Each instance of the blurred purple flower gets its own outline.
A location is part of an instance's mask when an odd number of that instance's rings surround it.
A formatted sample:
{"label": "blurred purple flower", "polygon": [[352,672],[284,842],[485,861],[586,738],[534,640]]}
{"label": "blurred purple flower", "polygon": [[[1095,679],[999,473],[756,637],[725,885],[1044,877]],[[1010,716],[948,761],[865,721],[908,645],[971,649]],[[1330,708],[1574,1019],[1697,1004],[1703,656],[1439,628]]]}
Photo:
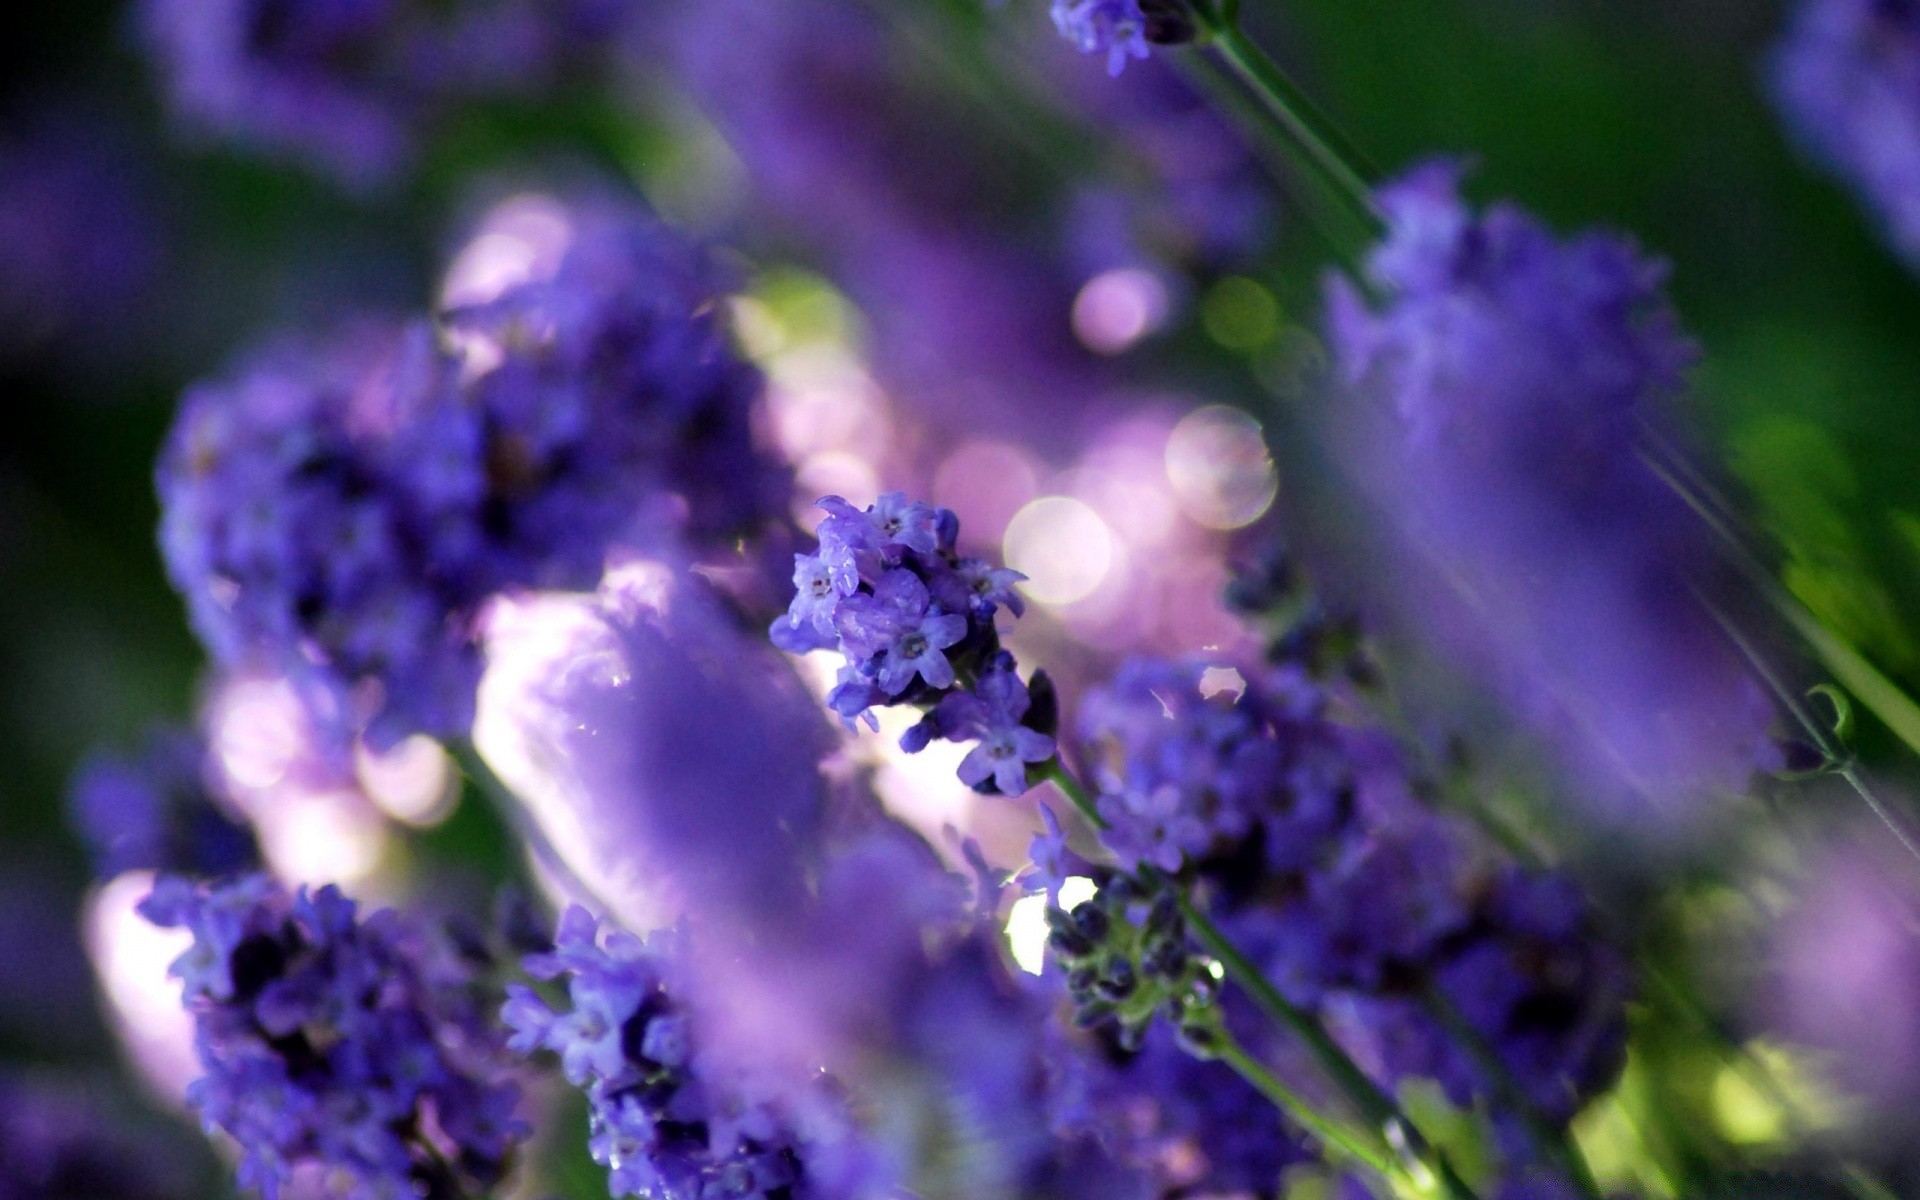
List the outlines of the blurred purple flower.
{"label": "blurred purple flower", "polygon": [[1772,936],[1770,983],[1756,990],[1758,1014],[1791,1038],[1822,1051],[1838,1082],[1875,1102],[1875,1111],[1905,1132],[1920,1100],[1920,937],[1920,888],[1914,885],[1911,861],[1892,857],[1875,832],[1843,842],[1811,861],[1797,903]]}
{"label": "blurred purple flower", "polygon": [[514,1030],[512,1046],[525,1055],[541,1049],[558,1056],[568,1081],[585,1092],[590,1104],[590,1153],[608,1171],[612,1195],[677,1200],[701,1200],[718,1195],[799,1200],[845,1200],[889,1194],[877,1160],[867,1152],[844,1101],[824,1078],[805,1084],[753,1069],[755,1064],[729,1057],[724,1046],[707,1040],[685,992],[688,966],[680,934],[666,932],[641,940],[572,907],[562,915],[553,952],[528,957],[525,968],[538,980],[564,980],[568,1003],[556,1009],[531,988],[513,985],[503,1015]]}
{"label": "blurred purple flower", "polygon": [[306,162],[360,191],[386,184],[412,161],[424,133],[455,101],[476,95],[518,92],[547,85],[591,56],[619,27],[618,11],[603,0],[467,0],[444,6],[408,0],[145,0],[139,10],[141,32],[166,86],[168,101],[182,123],[199,132]]}
{"label": "blurred purple flower", "polygon": [[1769,61],[1771,91],[1795,137],[1808,155],[1853,185],[1884,226],[1897,252],[1911,264],[1920,265],[1920,7],[1909,0],[1802,0]]}
{"label": "blurred purple flower", "polygon": [[1460,199],[1458,166],[1442,163],[1422,167],[1380,193],[1392,232],[1369,259],[1371,295],[1344,278],[1330,284],[1330,344],[1341,383],[1370,406],[1346,408],[1345,450],[1360,477],[1416,551],[1403,588],[1407,619],[1438,631],[1565,754],[1599,815],[1673,828],[1705,812],[1703,797],[1741,791],[1770,756],[1765,697],[1699,597],[1719,595],[1713,546],[1703,523],[1642,457],[1648,429],[1661,429],[1693,353],[1661,288],[1666,270],[1619,237],[1597,232],[1562,240],[1513,204],[1475,213]]}
{"label": "blurred purple flower", "polygon": [[0,349],[15,351],[54,343],[63,348],[84,346],[86,361],[95,362],[138,347],[151,322],[147,308],[166,256],[166,235],[153,178],[131,140],[112,118],[81,107],[54,104],[9,114],[6,135],[0,138]]}
{"label": "blurred purple flower", "polygon": [[544,598],[502,613],[490,647],[492,663],[474,736],[481,753],[523,800],[569,865],[633,926],[642,929],[683,915],[709,940],[781,923],[796,911],[827,820],[830,797],[820,766],[832,748],[831,729],[786,663],[739,629],[697,579],[648,568],[614,574],[598,599]]}
{"label": "blurred purple flower", "polygon": [[159,467],[163,554],[201,636],[223,667],[265,666],[293,678],[332,727],[389,742],[414,731],[461,734],[471,720],[481,610],[494,595],[533,587],[591,588],[614,547],[701,544],[764,518],[783,490],[780,473],[757,455],[747,423],[757,377],[728,351],[697,255],[640,208],[607,204],[576,210],[573,238],[552,269],[446,314],[444,327],[366,323],[319,342],[284,342],[248,357],[225,379],[189,389]]}
{"label": "blurred purple flower", "polygon": [[139,754],[129,756],[95,753],[82,764],[69,787],[69,812],[92,855],[96,874],[105,879],[129,870],[144,869],[217,877],[259,865],[259,850],[251,831],[242,823],[229,802],[210,786],[206,744],[199,736],[187,730],[162,727],[151,730]]}
{"label": "blurred purple flower", "polygon": [[85,1197],[89,1200],[185,1200],[205,1194],[195,1172],[203,1167],[172,1137],[130,1121],[114,1107],[102,1102],[96,1090],[67,1077],[58,1080],[12,1071],[0,1075],[0,1200],[64,1200],[69,1197]]}

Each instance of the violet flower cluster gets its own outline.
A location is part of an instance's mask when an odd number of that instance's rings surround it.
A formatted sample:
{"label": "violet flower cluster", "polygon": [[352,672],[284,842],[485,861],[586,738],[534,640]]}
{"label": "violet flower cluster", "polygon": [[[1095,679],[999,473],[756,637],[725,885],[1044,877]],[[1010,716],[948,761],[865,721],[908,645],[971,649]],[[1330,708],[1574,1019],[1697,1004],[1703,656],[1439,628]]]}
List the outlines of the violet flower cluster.
{"label": "violet flower cluster", "polygon": [[[1327,694],[1303,672],[1287,665],[1250,674],[1241,693],[1206,691],[1207,672],[1200,663],[1135,662],[1084,702],[1082,729],[1094,758],[1104,843],[1140,879],[1171,871],[1211,896],[1214,919],[1293,1004],[1321,1015],[1376,1080],[1390,1089],[1406,1078],[1435,1078],[1460,1104],[1506,1096],[1510,1080],[1544,1121],[1563,1124],[1612,1081],[1623,1061],[1628,980],[1623,957],[1598,936],[1580,895],[1562,879],[1501,864],[1470,831],[1422,807],[1418,787],[1390,738],[1330,719]],[[1057,861],[1064,851],[1057,832],[1035,845],[1035,861]],[[1078,925],[1091,900],[1055,922]]]}
{"label": "violet flower cluster", "polygon": [[955,554],[959,525],[957,515],[892,491],[864,511],[834,495],[818,502],[829,515],[819,524],[817,553],[795,555],[795,599],[769,631],[774,644],[792,653],[837,649],[846,659],[827,704],[851,726],[859,719],[878,729],[874,706],[908,705],[926,714],[902,739],[902,747],[916,753],[937,738],[976,743],[958,769],[963,783],[1014,797],[1027,791],[1029,768],[1054,758],[1052,685],[1037,677],[1032,688],[1019,677],[1013,656],[1001,649],[994,619],[1002,607],[1017,617],[1024,611],[1019,572]]}
{"label": "violet flower cluster", "polygon": [[194,1019],[196,1048],[205,1073],[187,1093],[208,1127],[229,1134],[240,1151],[239,1182],[272,1200],[298,1181],[329,1177],[349,1200],[460,1196],[493,1187],[507,1176],[514,1149],[528,1131],[514,1116],[519,1092],[506,1073],[504,1039],[464,963],[413,934],[390,909],[365,916],[334,887],[290,894],[264,876],[252,875],[210,885],[164,876],[139,911],[155,924],[189,930],[194,943],[172,966]]}
{"label": "violet flower cluster", "polygon": [[227,376],[189,389],[158,468],[164,558],[201,637],[223,668],[263,668],[295,680],[330,727],[389,741],[410,732],[461,733],[470,722],[480,666],[480,614],[491,597],[515,589],[592,587],[612,547],[710,538],[752,521],[781,493],[780,474],[758,457],[747,421],[758,378],[730,352],[698,255],[635,205],[580,206],[572,241],[552,271],[445,315],[441,324],[365,322],[320,339],[280,341],[243,359]]}
{"label": "violet flower cluster", "polygon": [[1911,264],[1920,264],[1920,5],[1907,0],[1803,0],[1770,59],[1771,90],[1790,130],[1807,154],[1853,185],[1884,226],[1897,252]]}
{"label": "violet flower cluster", "polygon": [[842,1104],[818,1083],[798,1089],[767,1084],[708,1044],[681,991],[685,962],[679,934],[667,930],[644,940],[600,922],[577,905],[562,915],[552,952],[529,956],[525,968],[539,981],[566,980],[566,1002],[555,1004],[527,985],[512,985],[503,1015],[514,1031],[511,1046],[523,1054],[545,1051],[557,1056],[568,1082],[584,1090],[590,1103],[590,1152],[608,1171],[611,1194],[662,1200],[808,1200],[869,1194],[863,1174],[870,1169]]}
{"label": "violet flower cluster", "polygon": [[333,0],[321,3],[260,0],[144,0],[138,11],[141,31],[178,119],[196,131],[305,162],[358,190],[385,184],[414,158],[423,134],[461,100],[542,89],[595,64],[598,48],[622,26],[621,6],[601,0],[465,0],[444,6],[412,0]]}
{"label": "violet flower cluster", "polygon": [[69,800],[72,823],[90,850],[96,874],[105,879],[136,868],[218,878],[258,866],[259,850],[253,834],[209,780],[206,742],[192,731],[162,726],[151,731],[136,754],[95,753],[84,763],[71,782]]}
{"label": "violet flower cluster", "polygon": [[1593,232],[1564,240],[1510,203],[1476,213],[1461,197],[1459,167],[1442,162],[1418,169],[1378,194],[1391,231],[1368,259],[1369,292],[1343,277],[1330,284],[1329,344],[1340,382],[1370,408],[1344,408],[1353,429],[1344,450],[1352,467],[1416,552],[1402,588],[1406,619],[1433,630],[1563,753],[1574,781],[1602,816],[1672,829],[1707,810],[1702,799],[1741,792],[1771,757],[1769,706],[1742,658],[1708,610],[1726,591],[1707,527],[1655,469],[1672,400],[1694,355],[1663,292],[1665,269],[1619,236]]}
{"label": "violet flower cluster", "polygon": [[1053,0],[1051,15],[1059,34],[1083,53],[1106,55],[1109,75],[1119,75],[1129,60],[1148,58],[1150,45],[1177,44],[1193,40],[1196,28],[1185,0]]}

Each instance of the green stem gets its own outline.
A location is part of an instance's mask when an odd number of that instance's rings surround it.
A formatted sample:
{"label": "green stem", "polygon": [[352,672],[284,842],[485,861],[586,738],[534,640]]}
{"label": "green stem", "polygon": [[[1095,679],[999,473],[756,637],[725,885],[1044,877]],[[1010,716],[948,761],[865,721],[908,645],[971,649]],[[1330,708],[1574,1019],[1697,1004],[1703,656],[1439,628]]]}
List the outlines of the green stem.
{"label": "green stem", "polygon": [[1358,1109],[1370,1126],[1384,1130],[1398,1130],[1415,1160],[1423,1164],[1454,1200],[1474,1200],[1474,1193],[1442,1153],[1431,1146],[1390,1096],[1377,1086],[1327,1031],[1316,1016],[1289,1002],[1255,965],[1240,952],[1204,911],[1187,896],[1180,896],[1181,911],[1203,946],[1221,963],[1227,975],[1243,989],[1263,1013],[1298,1037],[1307,1047],[1317,1063]]}
{"label": "green stem", "polygon": [[[1695,511],[1728,548],[1735,565],[1767,602],[1795,630],[1838,681],[1882,720],[1910,749],[1920,753],[1920,706],[1819,620],[1769,572],[1739,534],[1717,510],[1707,489],[1661,460],[1665,449],[1655,437],[1649,437],[1650,448],[1641,449],[1641,462]],[[1835,767],[1835,773],[1848,784],[1910,854],[1920,860],[1920,843],[1867,783],[1843,748],[1836,748],[1818,722],[1809,715],[1733,621],[1714,604],[1702,597],[1703,604],[1766,684]],[[1666,455],[1679,461],[1679,454]]]}
{"label": "green stem", "polygon": [[1097,830],[1107,830],[1111,825],[1098,811],[1090,791],[1065,765],[1057,755],[1039,768],[1039,776],[1052,782],[1069,800],[1087,821]]}
{"label": "green stem", "polygon": [[1463,1048],[1492,1082],[1497,1098],[1520,1116],[1537,1151],[1554,1161],[1579,1192],[1590,1200],[1604,1200],[1588,1162],[1566,1130],[1544,1116],[1518,1083],[1507,1064],[1440,989],[1430,985],[1422,992],[1422,1004]]}
{"label": "green stem", "polygon": [[1347,1128],[1320,1115],[1306,1099],[1288,1087],[1222,1030],[1222,1042],[1214,1051],[1218,1058],[1270,1101],[1316,1136],[1389,1180],[1400,1180],[1405,1173],[1385,1147],[1370,1145]]}
{"label": "green stem", "polygon": [[[1474,1194],[1442,1154],[1429,1147],[1417,1128],[1400,1112],[1395,1102],[1375,1085],[1313,1015],[1290,1003],[1187,894],[1177,896],[1185,918],[1206,950],[1221,963],[1228,976],[1244,989],[1264,1014],[1304,1042],[1324,1072],[1346,1094],[1370,1126],[1382,1130],[1399,1130],[1414,1156],[1437,1178],[1453,1200],[1474,1200]],[[1054,783],[1095,829],[1106,830],[1111,824],[1099,814],[1090,790],[1056,756],[1041,767],[1040,776]]]}
{"label": "green stem", "polygon": [[1383,236],[1388,227],[1368,181],[1375,173],[1366,159],[1284,71],[1239,28],[1236,11],[1230,6],[1216,12],[1205,6],[1195,12],[1208,36],[1207,43],[1259,99],[1279,134],[1373,237]]}

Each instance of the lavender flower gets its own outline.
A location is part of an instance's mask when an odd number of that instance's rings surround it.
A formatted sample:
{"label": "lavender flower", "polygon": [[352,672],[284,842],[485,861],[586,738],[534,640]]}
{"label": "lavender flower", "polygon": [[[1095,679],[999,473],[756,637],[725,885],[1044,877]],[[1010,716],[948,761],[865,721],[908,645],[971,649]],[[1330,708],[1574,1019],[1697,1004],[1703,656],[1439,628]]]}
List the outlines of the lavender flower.
{"label": "lavender flower", "polygon": [[1271,866],[1284,870],[1317,853],[1316,846],[1344,823],[1350,783],[1340,769],[1339,734],[1319,719],[1320,693],[1289,669],[1251,680],[1242,693],[1202,694],[1208,663],[1137,659],[1125,663],[1108,684],[1091,690],[1084,699],[1078,728],[1091,756],[1100,812],[1111,823],[1104,840],[1126,868],[1145,860],[1171,872],[1248,836],[1257,821],[1267,825]]}
{"label": "lavender flower", "polygon": [[1377,304],[1344,279],[1330,286],[1332,352],[1342,382],[1374,407],[1354,412],[1347,448],[1356,470],[1418,553],[1403,587],[1409,617],[1450,635],[1451,647],[1559,747],[1601,815],[1675,825],[1702,812],[1701,797],[1743,790],[1753,771],[1768,761],[1768,706],[1737,653],[1698,599],[1721,593],[1707,530],[1641,457],[1645,429],[1657,428],[1693,354],[1661,289],[1664,270],[1620,238],[1598,232],[1563,241],[1511,204],[1476,214],[1459,198],[1457,167],[1440,163],[1416,171],[1380,193],[1392,230],[1368,263]]}
{"label": "lavender flower", "polygon": [[972,692],[955,692],[942,700],[934,716],[943,735],[953,740],[978,740],[957,769],[960,780],[973,788],[991,779],[999,793],[1016,797],[1027,790],[1027,766],[1052,760],[1056,752],[1055,739],[1022,724],[1031,708],[1030,690],[1011,667],[996,661],[983,673]]}
{"label": "lavender flower", "polygon": [[525,1129],[514,1117],[518,1090],[503,1078],[501,1038],[488,1019],[468,969],[416,939],[390,910],[361,918],[354,904],[332,887],[290,895],[263,876],[245,876],[226,884],[198,885],[164,876],[140,911],[158,925],[188,929],[195,941],[172,968],[195,1020],[197,1050],[206,1073],[188,1092],[208,1126],[231,1135],[241,1152],[239,1182],[274,1200],[291,1181],[314,1169],[334,1173],[352,1200],[483,1191],[502,1181]]}
{"label": "lavender flower", "polygon": [[[1154,895],[1163,872],[1176,872],[1212,898],[1214,919],[1295,1005],[1321,1013],[1364,1066],[1390,1089],[1409,1077],[1438,1079],[1459,1103],[1505,1095],[1506,1081],[1483,1068],[1490,1054],[1544,1121],[1564,1123],[1611,1082],[1622,1064],[1629,978],[1622,957],[1598,936],[1580,895],[1563,879],[1502,866],[1472,832],[1422,807],[1421,787],[1393,742],[1377,731],[1334,722],[1326,690],[1291,665],[1244,673],[1244,691],[1203,694],[1204,665],[1143,660],[1126,665],[1113,683],[1087,695],[1081,725],[1092,746],[1106,846],[1133,875],[1103,886],[1101,896],[1055,921],[1055,940],[1072,988],[1078,971],[1097,997],[1106,973],[1105,921],[1088,930],[1083,916],[1111,893]],[[1037,883],[1049,886],[1063,870],[1064,842],[1052,832],[1036,843]],[[1477,1044],[1462,1043],[1460,1028],[1471,1030]]]}
{"label": "lavender flower", "polygon": [[660,933],[644,941],[601,923],[575,906],[562,915],[552,953],[529,957],[526,969],[539,980],[566,980],[567,1004],[556,1008],[531,988],[514,986],[502,1014],[514,1031],[512,1047],[525,1055],[544,1050],[558,1056],[568,1081],[585,1092],[591,1106],[591,1154],[607,1168],[612,1195],[678,1200],[703,1200],[715,1196],[836,1200],[878,1193],[869,1163],[843,1104],[822,1088],[786,1085],[760,1077],[703,1040],[699,1019],[681,992],[686,955],[674,933]]}
{"label": "lavender flower", "polygon": [[1054,0],[1051,11],[1053,21],[1062,36],[1084,53],[1106,55],[1109,74],[1117,76],[1130,59],[1144,59],[1148,56],[1147,19],[1140,0]]}
{"label": "lavender flower", "polygon": [[186,730],[162,727],[151,731],[137,756],[94,754],[82,765],[70,786],[69,807],[72,820],[92,854],[96,873],[104,879],[137,868],[216,877],[257,866],[260,854],[251,832],[239,821],[230,804],[209,786],[205,745],[201,738]]}
{"label": "lavender flower", "polygon": [[1905,0],[1804,0],[1769,60],[1771,90],[1793,134],[1809,156],[1853,185],[1884,226],[1897,252],[1911,263],[1920,263],[1920,7]]}
{"label": "lavender flower", "polygon": [[1027,767],[1053,758],[1051,684],[1042,685],[1048,702],[1036,707],[1032,690],[1019,679],[1013,657],[1000,649],[994,618],[1002,605],[1018,616],[1022,606],[1013,586],[1023,575],[954,553],[960,525],[954,514],[893,492],[863,511],[834,495],[818,502],[829,514],[819,525],[820,549],[813,555],[797,555],[794,576],[796,594],[786,614],[775,620],[768,634],[775,645],[792,653],[836,648],[847,660],[826,703],[852,728],[860,719],[877,729],[872,707],[904,703],[925,709],[928,715],[902,738],[902,747],[916,753],[936,737],[979,742],[959,767],[960,778],[972,787],[1018,796],[1028,789]]}
{"label": "lavender flower", "polygon": [[1809,862],[1805,882],[1785,918],[1769,936],[1769,968],[1765,985],[1756,992],[1755,1015],[1797,1043],[1824,1053],[1839,1084],[1874,1102],[1877,1121],[1903,1136],[1911,1131],[1916,1100],[1920,1100],[1920,1029],[1913,1018],[1920,1013],[1920,945],[1913,937],[1914,922],[1920,917],[1920,888],[1914,887],[1909,862],[1887,854],[1880,830],[1870,830],[1839,841]]}
{"label": "lavender flower", "polygon": [[762,517],[781,477],[757,456],[746,423],[756,377],[727,351],[695,256],[642,211],[601,205],[579,211],[575,239],[550,273],[447,314],[444,333],[459,352],[443,350],[426,324],[356,326],[327,341],[278,344],[245,360],[227,379],[189,390],[159,469],[164,557],[203,639],[223,666],[264,666],[292,677],[334,727],[388,741],[411,732],[460,733],[469,725],[480,667],[479,612],[496,594],[533,587],[584,588],[596,583],[610,548],[712,538]]}
{"label": "lavender flower", "polygon": [[617,13],[600,0],[533,3],[526,0],[467,0],[443,7],[412,0],[338,0],[304,4],[278,0],[145,0],[139,11],[142,34],[167,86],[168,100],[181,122],[196,131],[307,163],[359,191],[388,183],[412,158],[423,135],[461,98],[539,88],[588,57],[617,27]]}

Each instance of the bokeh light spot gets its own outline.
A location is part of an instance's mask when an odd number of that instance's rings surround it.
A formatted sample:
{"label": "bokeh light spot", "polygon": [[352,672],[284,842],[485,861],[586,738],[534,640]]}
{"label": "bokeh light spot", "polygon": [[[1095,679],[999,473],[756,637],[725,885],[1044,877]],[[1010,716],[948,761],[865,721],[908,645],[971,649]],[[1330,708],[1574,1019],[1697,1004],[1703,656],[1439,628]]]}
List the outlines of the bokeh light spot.
{"label": "bokeh light spot", "polygon": [[1166,287],[1152,273],[1136,268],[1107,270],[1089,280],[1078,292],[1072,310],[1072,325],[1081,342],[1096,353],[1111,355],[1121,353],[1164,325],[1171,307]]}
{"label": "bokeh light spot", "polygon": [[1277,336],[1281,322],[1281,311],[1278,301],[1267,288],[1252,279],[1236,276],[1222,279],[1211,288],[1203,299],[1201,309],[1202,324],[1209,336],[1223,347],[1235,350],[1251,350],[1267,344]]}
{"label": "bokeh light spot", "polygon": [[1085,502],[1066,496],[1043,496],[1025,505],[1010,521],[1002,544],[1006,564],[1029,577],[1023,589],[1032,600],[1051,607],[1071,604],[1090,595],[1105,581],[1115,558],[1114,536],[1100,516]]}
{"label": "bokeh light spot", "polygon": [[1184,417],[1170,434],[1165,451],[1166,475],[1182,511],[1199,525],[1222,530],[1241,528],[1260,518],[1272,504],[1278,492],[1278,473],[1268,453],[1260,424],[1238,409],[1216,405],[1200,409]]}

